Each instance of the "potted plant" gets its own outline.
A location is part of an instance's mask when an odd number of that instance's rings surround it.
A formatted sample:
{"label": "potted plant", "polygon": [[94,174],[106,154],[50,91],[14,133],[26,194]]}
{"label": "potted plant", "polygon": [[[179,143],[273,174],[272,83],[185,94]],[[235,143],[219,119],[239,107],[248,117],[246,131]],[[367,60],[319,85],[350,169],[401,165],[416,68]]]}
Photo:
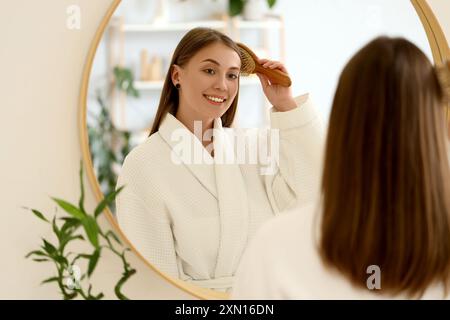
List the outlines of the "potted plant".
{"label": "potted plant", "polygon": [[276,4],[276,0],[229,0],[229,15],[233,17],[243,13],[243,18],[246,20],[261,20],[264,16],[268,8],[270,9]]}
{"label": "potted plant", "polygon": [[[99,300],[105,296],[102,292],[94,293],[90,280],[102,255],[105,250],[112,252],[121,261],[124,271],[114,287],[114,292],[117,298],[123,300],[129,299],[122,293],[122,286],[137,272],[130,265],[126,258],[126,252],[131,249],[121,247],[122,243],[112,230],[102,230],[97,220],[109,204],[113,202],[122,187],[107,195],[98,205],[93,213],[89,213],[85,210],[84,201],[83,170],[80,164],[80,183],[81,194],[77,205],[58,198],[52,198],[65,213],[64,217],[55,214],[51,220],[38,210],[25,208],[30,211],[38,218],[48,224],[57,240],[55,242],[48,239],[42,238],[42,243],[39,248],[28,253],[25,257],[39,263],[50,263],[54,265],[55,274],[49,278],[42,281],[41,284],[47,284],[56,283],[64,300],[71,300],[79,297],[88,300]],[[82,242],[90,245],[92,252],[74,252],[70,245],[75,241]]]}
{"label": "potted plant", "polygon": [[[114,190],[117,180],[118,173],[117,168],[121,166],[125,157],[130,151],[133,146],[131,143],[132,132],[128,131],[120,130],[114,125],[110,111],[110,107],[108,104],[110,92],[102,93],[103,90],[97,89],[95,95],[96,100],[99,107],[99,113],[94,113],[88,108],[88,113],[89,121],[87,121],[89,141],[89,146],[93,161],[94,170],[103,194],[108,194]],[[113,71],[114,77],[114,83],[118,90],[123,91],[126,95],[138,98],[140,93],[133,87],[134,77],[130,69],[116,66]],[[110,203],[110,210],[115,213],[115,203]]]}

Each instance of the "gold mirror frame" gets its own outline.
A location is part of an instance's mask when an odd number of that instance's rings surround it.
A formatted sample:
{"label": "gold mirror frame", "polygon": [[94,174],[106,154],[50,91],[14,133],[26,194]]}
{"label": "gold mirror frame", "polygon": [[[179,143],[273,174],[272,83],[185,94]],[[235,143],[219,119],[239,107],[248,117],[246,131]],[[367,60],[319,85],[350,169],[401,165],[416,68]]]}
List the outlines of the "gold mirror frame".
{"label": "gold mirror frame", "polygon": [[[94,171],[89,145],[87,125],[87,97],[89,80],[93,62],[98,46],[106,28],[114,12],[122,0],[113,0],[113,1],[102,20],[95,34],[90,46],[83,71],[79,103],[79,119],[80,145],[84,163],[90,184],[94,191],[95,197],[98,202],[102,201],[104,197]],[[411,0],[412,3],[424,27],[432,52],[435,64],[441,63],[447,59],[450,59],[450,49],[442,29],[436,17],[432,11],[426,0]],[[208,289],[201,288],[171,277],[162,272],[143,257],[128,239],[121,230],[111,211],[106,206],[105,211],[107,219],[115,231],[118,233],[122,240],[145,264],[171,284],[177,287],[199,299],[227,299],[229,295]]]}

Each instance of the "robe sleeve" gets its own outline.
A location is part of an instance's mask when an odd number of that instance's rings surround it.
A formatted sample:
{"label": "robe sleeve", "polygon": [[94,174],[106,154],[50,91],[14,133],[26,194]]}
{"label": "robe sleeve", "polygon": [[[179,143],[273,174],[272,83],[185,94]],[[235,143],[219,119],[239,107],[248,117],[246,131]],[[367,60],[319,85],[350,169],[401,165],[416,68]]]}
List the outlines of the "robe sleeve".
{"label": "robe sleeve", "polygon": [[320,190],[320,183],[322,171],[322,161],[325,137],[323,125],[321,120],[308,94],[294,98],[297,103],[297,108],[284,112],[278,112],[272,107],[270,115],[271,129],[278,130],[279,138],[278,152],[279,158],[272,173],[266,174],[264,178],[269,200],[275,212],[279,212],[291,208],[295,205],[302,205],[309,202],[315,198]]}
{"label": "robe sleeve", "polygon": [[[125,186],[116,198],[116,212],[119,225],[125,235],[131,243],[143,257],[161,271],[170,276],[178,278],[181,272],[178,269],[173,235],[170,222],[164,205],[158,197],[153,197],[150,207],[148,202],[145,202],[134,189],[134,185],[130,184],[126,174],[120,175],[117,187]],[[146,197],[150,196],[147,192]]]}

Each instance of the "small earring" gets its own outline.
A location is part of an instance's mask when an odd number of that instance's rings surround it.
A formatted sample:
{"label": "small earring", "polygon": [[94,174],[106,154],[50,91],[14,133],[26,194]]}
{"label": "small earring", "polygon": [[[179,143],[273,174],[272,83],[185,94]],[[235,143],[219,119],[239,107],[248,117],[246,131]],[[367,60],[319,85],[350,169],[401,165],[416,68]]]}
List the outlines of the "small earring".
{"label": "small earring", "polygon": [[174,86],[178,89],[180,89],[181,85],[178,83]]}

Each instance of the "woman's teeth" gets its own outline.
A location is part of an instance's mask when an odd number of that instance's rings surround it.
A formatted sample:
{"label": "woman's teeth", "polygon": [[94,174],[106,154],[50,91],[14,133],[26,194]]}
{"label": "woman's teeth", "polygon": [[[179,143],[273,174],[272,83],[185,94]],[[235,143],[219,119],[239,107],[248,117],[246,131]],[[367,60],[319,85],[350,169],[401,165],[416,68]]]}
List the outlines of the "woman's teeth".
{"label": "woman's teeth", "polygon": [[205,95],[205,96],[207,99],[217,103],[222,103],[226,100],[224,99],[223,99],[211,96]]}

